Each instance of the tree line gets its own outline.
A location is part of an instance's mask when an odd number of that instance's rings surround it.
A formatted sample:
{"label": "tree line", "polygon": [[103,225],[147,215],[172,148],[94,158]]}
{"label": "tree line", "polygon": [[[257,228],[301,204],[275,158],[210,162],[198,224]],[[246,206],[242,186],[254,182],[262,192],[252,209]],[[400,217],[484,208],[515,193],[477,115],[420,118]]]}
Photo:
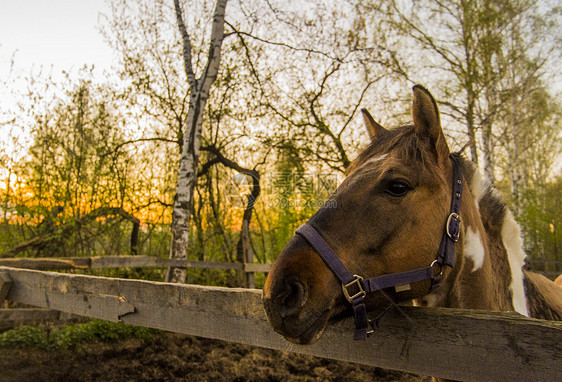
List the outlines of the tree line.
{"label": "tree line", "polygon": [[[19,106],[1,110],[0,127],[11,140],[1,151],[2,253],[9,254],[18,244],[40,236],[46,239],[38,246],[27,246],[19,255],[81,255],[120,254],[131,250],[128,239],[133,228],[128,215],[140,220],[139,253],[203,260],[242,261],[248,250],[259,262],[271,262],[299,224],[312,214],[344,177],[346,167],[367,143],[358,110],[366,107],[386,128],[409,122],[409,89],[413,83],[423,83],[437,97],[449,143],[479,165],[507,200],[523,228],[526,249],[533,257],[560,260],[558,247],[561,239],[560,108],[555,85],[561,82],[556,65],[560,57],[560,8],[549,3],[527,0],[499,1],[425,0],[408,4],[394,0],[333,2],[227,1],[114,1],[100,28],[116,55],[116,65],[105,82],[96,81],[91,67],[57,82],[45,76],[27,78],[29,92],[12,95]],[[170,281],[217,277],[227,284],[234,282],[229,275],[170,269],[166,277]]]}

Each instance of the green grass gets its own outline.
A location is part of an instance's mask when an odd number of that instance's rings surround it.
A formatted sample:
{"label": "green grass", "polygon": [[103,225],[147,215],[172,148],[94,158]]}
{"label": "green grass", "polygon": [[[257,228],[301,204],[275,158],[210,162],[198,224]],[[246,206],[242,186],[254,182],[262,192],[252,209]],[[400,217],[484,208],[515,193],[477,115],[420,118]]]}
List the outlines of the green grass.
{"label": "green grass", "polygon": [[159,330],[118,323],[116,323],[95,319],[87,323],[49,330],[42,328],[30,326],[24,326],[4,332],[0,334],[0,347],[17,348],[37,348],[47,350],[55,349],[58,350],[75,348],[87,343],[102,342],[111,342],[128,338],[137,338],[143,340],[149,340],[160,331]]}

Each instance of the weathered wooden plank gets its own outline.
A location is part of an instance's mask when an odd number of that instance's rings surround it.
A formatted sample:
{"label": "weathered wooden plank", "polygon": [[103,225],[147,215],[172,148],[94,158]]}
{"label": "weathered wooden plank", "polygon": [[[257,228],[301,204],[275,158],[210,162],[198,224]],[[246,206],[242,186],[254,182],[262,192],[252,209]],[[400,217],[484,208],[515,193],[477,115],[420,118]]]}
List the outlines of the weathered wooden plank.
{"label": "weathered wooden plank", "polygon": [[188,261],[186,266],[189,268],[196,268],[219,269],[226,269],[243,270],[245,266],[241,263],[221,262],[201,261]]}
{"label": "weathered wooden plank", "polygon": [[25,323],[41,321],[53,321],[58,320],[61,312],[54,310],[43,309],[35,308],[15,308],[11,309],[0,309],[0,323],[5,324],[3,323],[10,322]]}
{"label": "weathered wooden plank", "polygon": [[36,325],[40,323],[59,324],[73,322],[82,322],[87,321],[87,318],[69,313],[53,310],[37,308],[11,308],[7,309],[0,309],[0,329],[3,330],[11,329],[21,325]]}
{"label": "weathered wooden plank", "polygon": [[[176,267],[243,270],[246,272],[269,272],[271,268],[271,264],[250,263],[243,264],[239,263],[221,262],[201,261],[188,261],[150,256],[99,256],[88,258],[79,257],[63,258],[14,258],[0,259],[0,266],[4,266],[20,268],[43,270],[78,269],[91,268],[99,269],[104,268],[145,267],[165,267],[172,266]],[[550,277],[559,275],[559,273],[551,272],[538,272]]]}
{"label": "weathered wooden plank", "polygon": [[91,268],[114,268],[137,267],[167,267],[171,259],[160,258],[152,256],[99,256],[91,258]]}
{"label": "weathered wooden plank", "polygon": [[108,268],[131,267],[166,267],[171,266],[175,267],[219,269],[232,269],[243,270],[243,264],[239,263],[202,261],[187,261],[179,259],[174,259],[162,258],[151,256],[101,256],[92,258],[92,268]]}
{"label": "weathered wooden plank", "polygon": [[65,269],[88,268],[91,262],[90,258],[2,258],[0,261],[0,266],[4,266],[29,269],[52,270]]}
{"label": "weathered wooden plank", "polygon": [[[0,267],[0,271],[7,271],[14,282],[6,298],[13,301],[84,315],[162,329],[170,331],[347,361],[451,379],[489,381],[538,380],[551,381],[558,380],[562,374],[562,323],[523,318],[513,313],[498,313],[404,307],[385,316],[378,331],[366,341],[352,341],[353,322],[348,320],[328,328],[322,338],[316,344],[305,346],[288,343],[270,329],[263,311],[260,291],[162,283],[54,273]],[[119,297],[135,307],[134,312],[126,313],[110,302]],[[100,296],[112,296],[108,306],[99,305],[87,309],[88,302],[96,300]]]}
{"label": "weathered wooden plank", "polygon": [[183,268],[199,268],[222,269],[243,269],[243,264],[239,263],[202,261],[188,261],[177,259],[162,258],[151,256],[101,256],[99,257],[93,257],[91,263],[91,268],[109,268],[132,267],[167,267],[169,266]]}
{"label": "weathered wooden plank", "polygon": [[[126,298],[119,294],[109,294],[104,292],[104,288],[98,290],[94,290],[90,293],[84,293],[80,290],[76,290],[66,283],[64,277],[52,278],[47,275],[54,275],[63,276],[63,274],[22,269],[17,272],[11,271],[9,273],[10,277],[15,274],[25,274],[25,272],[32,272],[28,283],[24,284],[12,281],[12,287],[8,293],[7,299],[11,300],[11,296],[14,294],[18,295],[22,290],[25,291],[24,296],[34,296],[25,304],[67,312],[89,317],[94,317],[111,321],[118,321],[121,316],[134,312],[134,306],[127,301]],[[0,267],[0,273],[2,269],[10,269],[15,270],[15,268],[8,268]],[[41,283],[53,283],[57,285],[45,285]],[[38,278],[34,276],[45,274],[45,276]],[[54,293],[49,293],[50,289],[58,291]]]}
{"label": "weathered wooden plank", "polygon": [[[77,269],[92,268],[98,269],[103,268],[148,267],[166,267],[170,266],[177,267],[217,269],[225,269],[244,270],[244,264],[240,263],[201,261],[188,261],[177,259],[162,258],[151,256],[98,256],[89,258],[74,257],[70,258],[8,258],[0,259],[0,266],[19,268],[43,270]],[[269,271],[271,265],[261,264],[247,264],[250,266],[248,272],[252,272]]]}
{"label": "weathered wooden plank", "polygon": [[244,263],[244,268],[245,272],[269,272],[271,268],[271,264],[248,263],[247,263],[245,265]]}

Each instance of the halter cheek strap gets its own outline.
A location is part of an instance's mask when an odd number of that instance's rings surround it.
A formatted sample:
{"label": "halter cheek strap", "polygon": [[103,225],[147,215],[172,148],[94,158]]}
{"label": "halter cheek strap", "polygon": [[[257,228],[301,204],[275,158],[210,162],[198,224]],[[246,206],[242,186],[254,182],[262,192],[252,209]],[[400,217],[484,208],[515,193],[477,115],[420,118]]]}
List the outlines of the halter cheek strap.
{"label": "halter cheek strap", "polygon": [[402,272],[383,275],[365,279],[361,276],[350,273],[336,254],[317,231],[313,227],[306,223],[299,227],[295,233],[303,237],[322,259],[342,284],[342,291],[346,299],[352,306],[354,313],[356,330],[353,339],[366,339],[368,335],[367,329],[369,324],[365,302],[366,294],[387,288],[400,286],[420,281],[431,280],[431,285],[429,293],[439,286],[444,266],[454,267],[454,244],[459,240],[461,219],[459,215],[461,203],[463,184],[463,176],[455,157],[450,156],[453,166],[453,192],[450,210],[445,229],[436,258],[428,267]]}

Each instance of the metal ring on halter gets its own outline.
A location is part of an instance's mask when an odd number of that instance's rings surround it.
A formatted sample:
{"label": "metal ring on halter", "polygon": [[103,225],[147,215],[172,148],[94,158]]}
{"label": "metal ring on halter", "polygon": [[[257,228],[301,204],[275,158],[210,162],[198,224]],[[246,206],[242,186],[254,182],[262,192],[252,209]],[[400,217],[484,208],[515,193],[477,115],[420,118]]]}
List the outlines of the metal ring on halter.
{"label": "metal ring on halter", "polygon": [[[431,269],[432,267],[434,272],[433,275],[434,277],[439,276],[441,276],[443,273],[444,267],[437,261],[439,260],[434,260],[430,265]],[[439,272],[435,272],[435,266],[438,266],[439,268]]]}

